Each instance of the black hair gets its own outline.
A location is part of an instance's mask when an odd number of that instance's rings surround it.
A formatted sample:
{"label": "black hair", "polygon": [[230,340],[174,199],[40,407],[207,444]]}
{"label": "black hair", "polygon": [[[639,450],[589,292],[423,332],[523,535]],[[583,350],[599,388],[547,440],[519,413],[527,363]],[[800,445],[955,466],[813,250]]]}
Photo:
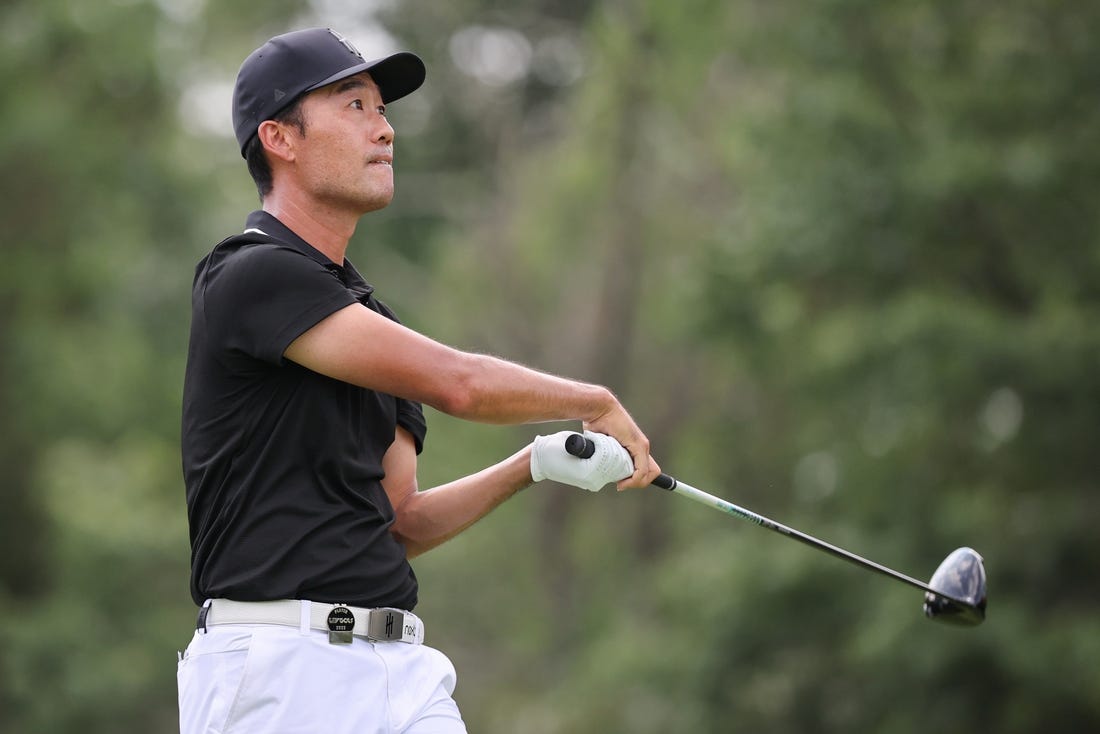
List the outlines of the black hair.
{"label": "black hair", "polygon": [[[261,141],[258,134],[254,134],[246,145],[244,151],[244,155],[248,170],[256,186],[261,202],[272,189],[273,185],[272,171]],[[303,97],[299,97],[288,106],[274,115],[271,120],[285,124],[293,125],[303,137],[306,132],[306,122],[302,110],[302,101]]]}

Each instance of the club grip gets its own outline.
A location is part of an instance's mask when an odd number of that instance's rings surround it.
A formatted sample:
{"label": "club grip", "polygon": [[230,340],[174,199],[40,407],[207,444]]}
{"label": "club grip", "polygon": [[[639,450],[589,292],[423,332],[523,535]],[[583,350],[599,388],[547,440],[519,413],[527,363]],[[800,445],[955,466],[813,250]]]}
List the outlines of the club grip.
{"label": "club grip", "polygon": [[591,458],[595,451],[595,443],[581,434],[574,433],[567,437],[565,444],[565,448],[568,453],[578,458],[584,459]]}
{"label": "club grip", "polygon": [[[578,458],[584,459],[591,458],[595,451],[595,443],[582,434],[574,433],[567,437],[565,444],[565,448],[568,453]],[[653,485],[666,490],[673,490],[676,486],[677,482],[674,478],[667,474],[662,473],[652,481]]]}

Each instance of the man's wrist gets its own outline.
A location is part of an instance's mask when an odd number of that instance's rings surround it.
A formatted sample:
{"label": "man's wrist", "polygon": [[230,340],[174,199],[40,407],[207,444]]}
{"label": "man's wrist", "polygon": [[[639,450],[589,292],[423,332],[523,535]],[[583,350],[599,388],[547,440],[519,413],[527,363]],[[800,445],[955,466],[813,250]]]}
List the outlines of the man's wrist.
{"label": "man's wrist", "polygon": [[586,424],[597,421],[619,406],[619,401],[610,389],[601,385],[590,385],[592,390],[591,407],[587,414],[581,417],[582,421]]}
{"label": "man's wrist", "polygon": [[519,486],[517,491],[521,490],[534,483],[535,481],[532,475],[532,454],[533,444],[528,444],[513,455],[512,460],[519,469],[520,473]]}

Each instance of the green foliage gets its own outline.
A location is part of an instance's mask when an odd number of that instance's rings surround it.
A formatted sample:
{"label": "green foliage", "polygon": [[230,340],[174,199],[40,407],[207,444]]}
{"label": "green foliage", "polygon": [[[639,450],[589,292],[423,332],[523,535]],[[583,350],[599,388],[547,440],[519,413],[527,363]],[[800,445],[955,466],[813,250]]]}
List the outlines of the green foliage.
{"label": "green foliage", "polygon": [[183,51],[164,39],[178,29],[155,3],[77,3],[49,1],[8,3],[3,10],[5,83],[0,98],[6,125],[0,145],[0,168],[7,183],[0,206],[7,233],[0,322],[0,431],[6,438],[0,458],[0,491],[4,499],[0,588],[0,725],[4,731],[171,731],[175,723],[174,650],[186,643],[192,613],[186,585],[188,554],[178,455],[179,395],[186,341],[189,274],[199,254],[222,233],[206,228],[206,210],[218,202],[217,194],[177,153],[185,139],[177,109]]}
{"label": "green foliage", "polygon": [[[989,620],[977,630],[950,630],[920,618],[920,595],[733,520],[656,492],[590,495],[550,485],[527,490],[469,532],[416,562],[431,643],[449,653],[460,671],[459,700],[472,732],[873,731],[1092,731],[1100,722],[1099,691],[1095,439],[1100,417],[1100,221],[1100,109],[1094,104],[1100,10],[1082,2],[862,1],[486,3],[407,0],[376,10],[338,3],[15,2],[0,8],[0,168],[7,182],[0,212],[8,233],[0,288],[0,731],[172,731],[176,724],[173,652],[186,644],[194,612],[187,590],[187,537],[177,444],[191,267],[212,244],[239,224],[256,199],[232,140],[199,103],[214,89],[223,107],[242,55],[269,36],[301,23],[385,29],[428,60],[426,88],[391,109],[397,133],[397,200],[361,225],[350,256],[408,323],[437,338],[612,386],[646,427],[663,468],[699,486],[915,576],[927,576],[952,547],[970,544],[985,555],[990,578]],[[535,430],[472,426],[434,413],[420,475],[424,487],[473,471],[511,452]]]}

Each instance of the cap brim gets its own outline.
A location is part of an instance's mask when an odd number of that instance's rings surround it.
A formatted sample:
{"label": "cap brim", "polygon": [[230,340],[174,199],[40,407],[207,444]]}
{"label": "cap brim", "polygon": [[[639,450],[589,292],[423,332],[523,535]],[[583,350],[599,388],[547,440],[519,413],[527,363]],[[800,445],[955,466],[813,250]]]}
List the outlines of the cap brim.
{"label": "cap brim", "polygon": [[347,68],[308,88],[306,92],[315,90],[362,72],[368,72],[379,88],[383,102],[388,104],[417,90],[423,83],[426,77],[426,69],[422,60],[414,54],[407,52],[400,52],[387,57]]}

